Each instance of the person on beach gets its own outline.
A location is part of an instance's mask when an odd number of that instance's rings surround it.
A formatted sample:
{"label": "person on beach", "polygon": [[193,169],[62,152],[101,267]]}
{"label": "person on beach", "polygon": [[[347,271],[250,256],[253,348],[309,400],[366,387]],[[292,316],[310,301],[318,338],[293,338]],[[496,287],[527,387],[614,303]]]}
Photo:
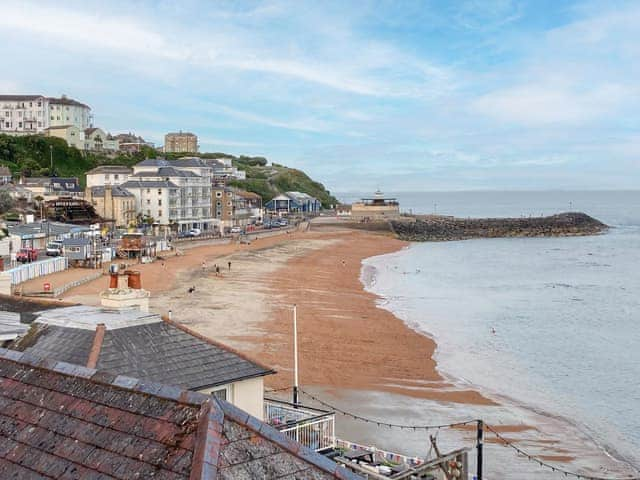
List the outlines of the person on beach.
{"label": "person on beach", "polygon": [[194,292],[195,292],[196,287],[194,286],[193,286],[188,289],[188,293],[190,294]]}
{"label": "person on beach", "polygon": [[216,272],[216,276],[219,276],[220,272],[220,267],[216,265],[216,269],[215,267]]}
{"label": "person on beach", "polygon": [[205,273],[206,271],[206,264],[204,260],[202,263],[202,272]]}
{"label": "person on beach", "polygon": [[231,261],[229,261],[228,264],[228,270],[231,271]]}

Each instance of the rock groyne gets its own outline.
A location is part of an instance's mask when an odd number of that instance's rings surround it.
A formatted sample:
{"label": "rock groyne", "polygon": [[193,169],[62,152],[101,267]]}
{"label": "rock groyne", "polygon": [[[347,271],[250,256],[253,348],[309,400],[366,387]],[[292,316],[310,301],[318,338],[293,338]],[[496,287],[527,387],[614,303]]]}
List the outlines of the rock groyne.
{"label": "rock groyne", "polygon": [[583,213],[570,212],[545,217],[465,219],[441,216],[430,216],[418,217],[414,220],[408,221],[391,221],[391,226],[396,235],[402,240],[413,241],[447,241],[480,238],[521,237],[551,237],[592,235],[601,233],[609,227],[605,224]]}

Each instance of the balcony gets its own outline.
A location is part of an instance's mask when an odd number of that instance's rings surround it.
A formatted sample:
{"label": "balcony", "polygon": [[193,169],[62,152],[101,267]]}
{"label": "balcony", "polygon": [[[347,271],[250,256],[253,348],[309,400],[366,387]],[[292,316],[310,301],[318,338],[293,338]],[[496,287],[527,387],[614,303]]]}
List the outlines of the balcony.
{"label": "balcony", "polygon": [[265,413],[264,418],[266,423],[272,426],[291,439],[319,452],[335,448],[335,413],[309,407],[299,406],[279,400],[265,398],[264,405]]}

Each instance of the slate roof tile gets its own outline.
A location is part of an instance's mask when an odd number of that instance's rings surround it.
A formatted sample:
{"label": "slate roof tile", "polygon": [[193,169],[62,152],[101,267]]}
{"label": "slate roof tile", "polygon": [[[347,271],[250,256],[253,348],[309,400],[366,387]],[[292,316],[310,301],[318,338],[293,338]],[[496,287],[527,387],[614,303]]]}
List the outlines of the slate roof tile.
{"label": "slate roof tile", "polygon": [[[51,370],[51,362],[42,362],[30,355],[4,357],[6,350],[0,348],[0,468],[2,479],[46,478],[107,480],[122,479],[205,480],[254,478],[315,480],[337,478],[335,464],[289,440],[285,436],[226,402],[192,392],[179,392],[173,387],[156,387],[148,382],[126,381],[113,375],[97,374],[94,370],[57,364]],[[360,478],[355,476],[339,475],[345,478]]]}

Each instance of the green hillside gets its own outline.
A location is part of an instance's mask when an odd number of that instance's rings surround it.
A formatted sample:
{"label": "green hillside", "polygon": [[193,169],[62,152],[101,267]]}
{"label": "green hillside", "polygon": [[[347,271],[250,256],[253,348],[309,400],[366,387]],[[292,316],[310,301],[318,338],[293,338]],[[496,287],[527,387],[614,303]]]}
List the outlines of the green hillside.
{"label": "green hillside", "polygon": [[[0,165],[8,166],[16,179],[19,175],[32,176],[51,176],[51,159],[53,159],[53,174],[62,177],[78,177],[83,187],[85,183],[85,173],[96,166],[104,164],[114,164],[131,166],[147,158],[163,155],[170,159],[177,158],[184,154],[159,154],[153,149],[149,148],[140,153],[128,154],[107,155],[83,152],[73,147],[69,147],[64,139],[38,135],[17,137],[0,134]],[[306,193],[319,199],[325,208],[339,203],[322,184],[313,180],[303,172],[274,163],[268,166],[267,158],[261,157],[235,156],[220,152],[197,153],[202,158],[231,158],[234,165],[238,168],[246,171],[247,179],[233,181],[229,184],[257,193],[262,196],[264,202],[285,191],[297,191]]]}

